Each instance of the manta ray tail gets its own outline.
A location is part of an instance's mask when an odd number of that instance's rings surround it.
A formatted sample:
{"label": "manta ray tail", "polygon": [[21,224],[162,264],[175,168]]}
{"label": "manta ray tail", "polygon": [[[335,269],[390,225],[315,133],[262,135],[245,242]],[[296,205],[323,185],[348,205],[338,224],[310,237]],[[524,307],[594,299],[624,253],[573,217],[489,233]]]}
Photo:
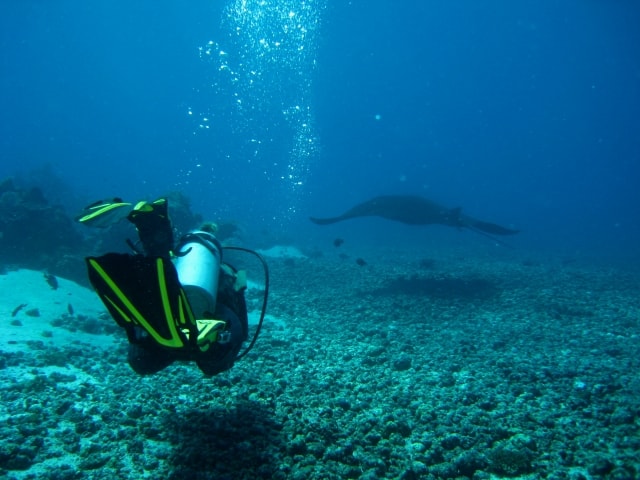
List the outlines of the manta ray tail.
{"label": "manta ray tail", "polygon": [[511,235],[519,233],[519,231],[511,229],[495,224],[476,220],[468,226],[472,228],[472,229],[481,231],[489,234],[498,235]]}
{"label": "manta ray tail", "polygon": [[484,231],[472,225],[467,225],[467,228],[478,234],[486,237],[490,239],[497,244],[502,246],[504,247],[513,248],[511,245]]}
{"label": "manta ray tail", "polygon": [[309,217],[310,221],[318,225],[326,225],[338,222],[344,219],[342,217],[324,218]]}

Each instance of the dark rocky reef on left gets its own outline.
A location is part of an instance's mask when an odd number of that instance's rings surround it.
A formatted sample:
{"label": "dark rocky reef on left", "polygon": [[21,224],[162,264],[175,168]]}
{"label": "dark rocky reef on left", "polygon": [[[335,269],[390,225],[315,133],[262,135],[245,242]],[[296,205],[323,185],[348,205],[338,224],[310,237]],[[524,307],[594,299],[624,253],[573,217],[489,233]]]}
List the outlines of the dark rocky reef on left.
{"label": "dark rocky reef on left", "polygon": [[38,270],[45,270],[53,274],[75,279],[84,274],[84,266],[77,255],[83,250],[83,238],[80,232],[62,206],[53,205],[48,201],[40,188],[18,186],[11,177],[0,181],[0,265],[2,269],[26,268]]}
{"label": "dark rocky reef on left", "polygon": [[[125,221],[104,229],[87,228],[74,221],[74,215],[70,214],[63,206],[51,203],[41,187],[35,186],[28,186],[11,178],[0,180],[0,272],[22,268],[44,271],[53,275],[67,278],[81,284],[88,285],[84,258],[89,255],[97,255],[112,251],[130,251],[125,239],[138,240],[132,225]],[[200,216],[191,212],[189,199],[180,193],[172,193],[168,195],[171,215],[177,235],[191,228],[195,228],[202,220]]]}

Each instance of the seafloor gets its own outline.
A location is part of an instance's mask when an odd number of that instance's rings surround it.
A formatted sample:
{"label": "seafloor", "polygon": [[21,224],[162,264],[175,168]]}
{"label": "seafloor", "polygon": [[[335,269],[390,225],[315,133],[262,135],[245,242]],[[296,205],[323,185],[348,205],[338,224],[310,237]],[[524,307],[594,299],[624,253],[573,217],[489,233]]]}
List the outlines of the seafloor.
{"label": "seafloor", "polygon": [[[375,479],[384,478],[419,479],[465,478],[632,479],[640,476],[640,273],[630,268],[582,260],[463,254],[453,251],[430,258],[416,257],[414,252],[369,252],[366,266],[333,255],[304,259],[270,258],[272,280],[268,319],[255,349],[227,373],[207,379],[193,365],[175,365],[152,377],[134,375],[125,362],[125,339],[107,317],[79,304],[80,288],[68,281],[52,292],[44,281],[35,289],[46,293],[51,313],[35,299],[20,300],[35,288],[12,280],[4,283],[0,357],[2,403],[0,407],[0,477],[10,479]],[[248,295],[252,310],[259,308],[261,291],[253,288]],[[5,272],[2,277],[20,279],[19,272]],[[12,316],[14,306],[29,304]]]}

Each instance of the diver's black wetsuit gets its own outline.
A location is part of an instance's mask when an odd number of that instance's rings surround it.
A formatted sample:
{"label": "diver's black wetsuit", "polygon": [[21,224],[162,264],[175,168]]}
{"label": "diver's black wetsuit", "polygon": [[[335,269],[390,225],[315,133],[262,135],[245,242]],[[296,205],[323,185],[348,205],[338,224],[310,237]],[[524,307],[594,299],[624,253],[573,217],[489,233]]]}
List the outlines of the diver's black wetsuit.
{"label": "diver's black wetsuit", "polygon": [[237,291],[234,287],[235,278],[221,269],[218,293],[214,318],[227,321],[230,335],[230,341],[226,343],[215,343],[205,352],[186,352],[167,349],[157,344],[144,330],[139,327],[135,329],[135,338],[129,334],[128,363],[135,372],[142,375],[147,375],[155,373],[167,367],[175,361],[184,360],[194,361],[203,373],[210,376],[230,369],[234,364],[243,342],[248,338],[248,319],[244,291]]}

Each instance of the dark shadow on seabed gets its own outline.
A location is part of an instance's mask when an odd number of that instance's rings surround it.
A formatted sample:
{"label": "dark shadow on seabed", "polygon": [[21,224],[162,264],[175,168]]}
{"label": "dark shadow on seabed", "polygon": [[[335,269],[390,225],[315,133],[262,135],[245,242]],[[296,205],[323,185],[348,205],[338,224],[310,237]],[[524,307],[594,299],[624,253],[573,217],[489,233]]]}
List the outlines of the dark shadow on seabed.
{"label": "dark shadow on seabed", "polygon": [[280,438],[281,425],[273,420],[274,412],[261,403],[247,400],[239,400],[235,407],[228,409],[203,405],[184,414],[176,414],[167,419],[166,426],[167,438],[173,446],[172,464],[174,469],[167,478],[176,480],[193,479],[218,479],[269,478],[278,467],[278,459],[274,452],[279,451],[284,441]]}
{"label": "dark shadow on seabed", "polygon": [[377,296],[391,296],[400,294],[409,295],[423,295],[428,297],[446,300],[487,300],[499,295],[501,291],[499,283],[491,279],[475,277],[424,277],[412,276],[410,277],[399,277],[389,280],[381,287],[371,293]]}

